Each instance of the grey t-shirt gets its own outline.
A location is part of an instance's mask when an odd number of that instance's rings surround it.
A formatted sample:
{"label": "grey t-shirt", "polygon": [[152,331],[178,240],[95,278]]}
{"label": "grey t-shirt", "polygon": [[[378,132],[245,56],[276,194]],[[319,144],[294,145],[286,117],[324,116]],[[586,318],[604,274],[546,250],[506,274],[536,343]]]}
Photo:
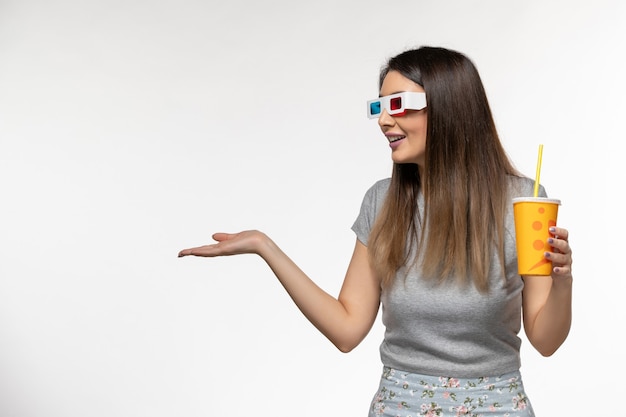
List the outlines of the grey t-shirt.
{"label": "grey t-shirt", "polygon": [[[480,294],[472,284],[463,286],[452,282],[437,285],[434,280],[425,280],[416,268],[410,268],[405,280],[405,270],[399,271],[393,285],[381,293],[382,319],[386,329],[380,349],[383,365],[400,370],[427,375],[465,378],[502,375],[519,369],[521,364],[519,352],[521,343],[518,334],[521,328],[521,315],[523,280],[517,272],[517,260],[515,244],[515,234],[511,204],[505,222],[505,272],[494,255],[492,259],[489,294]],[[367,246],[370,232],[387,192],[390,178],[377,181],[367,192],[364,198],[359,215],[352,227],[359,240]],[[530,178],[510,177],[511,197],[532,196],[534,184]],[[423,197],[419,196],[419,209],[423,211]],[[546,196],[545,190],[540,186],[539,195]]]}

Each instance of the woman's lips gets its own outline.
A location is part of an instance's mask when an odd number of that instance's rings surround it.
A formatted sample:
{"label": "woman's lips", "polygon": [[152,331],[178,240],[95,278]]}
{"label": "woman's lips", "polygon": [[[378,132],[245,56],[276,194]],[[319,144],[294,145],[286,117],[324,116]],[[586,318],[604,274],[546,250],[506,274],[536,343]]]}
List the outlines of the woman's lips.
{"label": "woman's lips", "polygon": [[389,142],[389,146],[393,149],[397,148],[400,144],[402,140],[406,138],[406,136],[405,135],[393,134],[386,134],[386,136]]}

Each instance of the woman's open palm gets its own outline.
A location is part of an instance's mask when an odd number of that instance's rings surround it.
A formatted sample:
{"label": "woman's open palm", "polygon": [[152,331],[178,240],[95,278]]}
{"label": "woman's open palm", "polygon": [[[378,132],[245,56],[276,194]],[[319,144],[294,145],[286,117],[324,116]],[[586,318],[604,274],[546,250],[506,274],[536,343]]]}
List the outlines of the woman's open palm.
{"label": "woman's open palm", "polygon": [[260,247],[266,237],[262,232],[255,230],[249,230],[233,234],[227,233],[215,233],[212,237],[217,243],[181,250],[178,255],[179,257],[190,256],[194,256],[211,257],[258,253]]}

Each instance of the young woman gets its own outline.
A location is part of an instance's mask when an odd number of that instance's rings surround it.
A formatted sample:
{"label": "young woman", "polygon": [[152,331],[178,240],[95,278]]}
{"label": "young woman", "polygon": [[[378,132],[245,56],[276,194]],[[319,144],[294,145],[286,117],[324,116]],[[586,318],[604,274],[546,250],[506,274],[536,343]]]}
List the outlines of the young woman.
{"label": "young woman", "polygon": [[[254,253],[264,259],[304,315],[342,352],[353,350],[370,331],[381,304],[386,331],[380,349],[383,366],[380,387],[371,404],[369,416],[534,416],[520,376],[520,331],[522,322],[529,341],[544,356],[552,355],[567,337],[571,324],[572,262],[567,229],[552,226],[548,242],[553,250],[544,255],[553,265],[551,276],[522,276],[518,274],[512,206],[513,197],[533,195],[533,181],[515,171],[500,142],[482,83],[474,64],[463,54],[443,48],[421,47],[392,57],[380,74],[379,98],[368,103],[369,116],[376,119],[389,144],[393,163],[392,177],[378,181],[366,192],[359,215],[352,227],[356,235],[354,251],[338,298],[323,291],[263,232],[252,230],[234,234],[214,233],[215,244],[182,250],[179,254],[209,257]],[[547,195],[541,186],[540,196]]]}

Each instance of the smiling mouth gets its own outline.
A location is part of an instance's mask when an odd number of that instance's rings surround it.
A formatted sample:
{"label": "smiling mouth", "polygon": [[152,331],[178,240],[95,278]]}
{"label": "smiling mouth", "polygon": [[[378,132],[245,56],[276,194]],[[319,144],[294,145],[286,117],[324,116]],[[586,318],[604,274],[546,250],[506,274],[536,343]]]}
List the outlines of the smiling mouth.
{"label": "smiling mouth", "polygon": [[392,143],[403,139],[407,136],[388,136],[389,143]]}

